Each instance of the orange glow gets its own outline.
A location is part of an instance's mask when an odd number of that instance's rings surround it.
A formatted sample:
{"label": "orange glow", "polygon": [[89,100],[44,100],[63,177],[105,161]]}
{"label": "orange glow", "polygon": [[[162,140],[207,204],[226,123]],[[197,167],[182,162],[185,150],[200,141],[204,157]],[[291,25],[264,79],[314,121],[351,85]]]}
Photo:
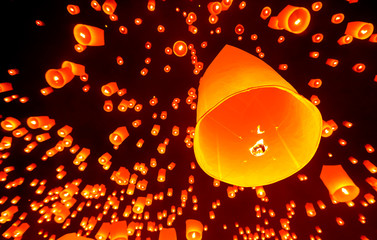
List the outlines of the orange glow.
{"label": "orange glow", "polygon": [[335,24],[341,24],[339,23],[343,22],[344,18],[344,14],[340,13],[336,13],[338,14],[334,14],[331,19],[331,22]]}
{"label": "orange glow", "polygon": [[129,135],[129,134],[126,127],[124,126],[122,127],[118,127],[109,137],[110,141],[113,145],[117,145],[117,146],[121,144]]}
{"label": "orange glow", "polygon": [[271,14],[271,8],[267,6],[263,8],[260,14],[260,17],[264,20],[266,20]]}
{"label": "orange glow", "polygon": [[268,25],[269,27],[275,29],[280,30],[284,29],[290,32],[295,34],[299,34],[306,30],[310,22],[311,17],[309,11],[305,8],[288,5],[275,17],[271,17],[269,22]]}
{"label": "orange glow", "polygon": [[67,11],[72,15],[76,15],[80,13],[80,9],[79,6],[75,5],[70,5],[72,4],[68,5],[67,6]]}
{"label": "orange glow", "polygon": [[188,50],[186,43],[183,41],[176,41],[173,46],[173,51],[176,56],[181,57],[185,56]]}
{"label": "orange glow", "polygon": [[[317,148],[322,128],[322,121],[319,112],[312,103],[303,98],[293,97],[297,101],[295,105],[303,114],[307,114],[317,121],[313,126],[313,133],[316,137],[305,138],[305,146],[308,150],[303,152],[295,150],[300,148],[289,148],[290,153],[283,158],[284,152],[288,151],[286,147],[289,141],[288,134],[283,145],[270,143],[278,130],[285,131],[283,126],[264,126],[263,115],[243,123],[241,119],[237,119],[237,112],[246,113],[236,99],[241,98],[249,102],[246,97],[256,94],[260,100],[259,104],[264,101],[264,111],[273,106],[277,106],[269,99],[276,99],[276,94],[280,94],[283,99],[295,96],[294,90],[289,90],[289,94],[279,89],[294,89],[268,66],[260,60],[245,52],[230,46],[226,46],[208,68],[199,86],[198,121],[195,132],[194,150],[198,163],[206,173],[222,181],[240,186],[262,186],[269,183],[278,181],[294,173],[309,161]],[[273,131],[267,132],[261,135],[268,147],[263,156],[256,157],[246,151],[242,151],[243,147],[247,150],[257,142],[262,137],[250,134],[250,130],[255,123],[255,130],[258,125],[262,125],[263,129],[276,129]],[[207,90],[210,86],[214,86],[217,79],[228,78],[219,70],[224,68],[222,64],[226,64],[227,68],[231,65],[239,75],[241,79],[234,79],[235,86],[228,85],[223,89],[227,92],[221,92],[221,85],[216,85],[217,89]],[[253,85],[249,83],[251,78],[257,81],[259,76],[269,85],[276,84],[276,89],[259,87],[253,90]],[[230,98],[223,94],[229,93],[229,88],[235,88],[234,92],[238,92],[243,89],[252,89]],[[262,76],[267,71],[275,77],[270,79],[268,84],[266,78],[258,75],[258,70]],[[238,109],[232,111],[231,118],[225,116],[230,114],[222,110],[222,106],[233,104],[223,109]],[[283,166],[275,166],[275,154],[278,154]],[[267,94],[271,91],[275,98],[264,98],[261,92]],[[214,140],[211,131],[221,133],[218,139]],[[214,171],[217,164],[221,164],[221,172]],[[249,68],[253,69],[254,75],[250,77]],[[208,144],[204,147],[200,145],[203,140]],[[221,149],[221,155],[216,151],[210,149]],[[222,104],[213,108],[219,100]],[[237,177],[230,175],[231,172],[237,173]],[[275,113],[281,111],[270,109]],[[238,164],[233,160],[240,159]],[[207,95],[201,95],[205,90]],[[228,163],[227,159],[234,159]],[[268,164],[269,158],[273,161]],[[254,167],[247,168],[248,164]],[[205,106],[200,102],[205,101]],[[275,173],[276,168],[280,170]],[[242,115],[244,120],[246,115]],[[247,80],[244,84],[243,79]],[[306,157],[297,157],[299,155]],[[215,145],[211,144],[217,142]]]}
{"label": "orange glow", "polygon": [[374,30],[374,28],[373,24],[364,22],[356,21],[353,22],[349,22],[345,31],[345,35],[349,35],[357,39],[361,39],[361,40],[369,38],[372,34]]}
{"label": "orange glow", "polygon": [[82,45],[87,46],[85,45],[92,46],[102,46],[105,44],[104,37],[104,30],[101,29],[96,27],[82,24],[77,24],[74,28],[73,32],[75,37],[76,41]]}
{"label": "orange glow", "polygon": [[334,165],[332,166],[328,165],[324,165],[321,172],[320,177],[323,182],[327,188],[330,194],[336,201],[341,202],[346,202],[351,201],[356,198],[359,193],[359,189],[353,182],[346,172],[344,170],[341,165]]}
{"label": "orange glow", "polygon": [[117,5],[116,1],[114,0],[107,0],[103,3],[102,8],[103,12],[107,14],[108,15],[110,15],[114,13],[116,9]]}

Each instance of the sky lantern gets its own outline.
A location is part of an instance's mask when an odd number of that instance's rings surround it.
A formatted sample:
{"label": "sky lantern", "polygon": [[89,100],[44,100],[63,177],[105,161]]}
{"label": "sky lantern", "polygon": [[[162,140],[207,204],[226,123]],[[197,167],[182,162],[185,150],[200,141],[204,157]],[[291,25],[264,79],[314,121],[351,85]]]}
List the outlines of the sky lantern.
{"label": "sky lantern", "polygon": [[1,122],[1,126],[4,130],[8,131],[12,131],[17,128],[17,127],[21,125],[21,122],[15,118],[11,117],[7,117],[6,119]]}
{"label": "sky lantern", "polygon": [[306,8],[302,7],[298,7],[290,5],[288,5],[275,17],[271,17],[269,22],[268,25],[269,27],[274,29],[281,30],[283,29],[290,32],[295,34],[299,34],[306,30],[310,22],[311,17],[309,12]]}
{"label": "sky lantern", "polygon": [[177,240],[177,237],[175,228],[164,228],[160,230],[159,236],[158,240]]}
{"label": "sky lantern", "polygon": [[186,236],[187,240],[200,240],[202,239],[203,225],[200,221],[192,219],[187,219],[186,222]]}
{"label": "sky lantern", "polygon": [[351,201],[357,197],[360,191],[359,189],[348,175],[341,165],[323,165],[322,170],[320,174],[320,178],[325,185],[328,190],[330,195],[338,202],[346,202]]}
{"label": "sky lantern", "polygon": [[61,68],[69,68],[74,75],[79,76],[84,75],[85,73],[85,66],[80,64],[75,63],[68,61],[64,61],[61,66]]}
{"label": "sky lantern", "polygon": [[373,24],[365,22],[357,21],[353,21],[355,22],[349,22],[345,31],[345,34],[354,37],[354,38],[363,40],[366,39],[372,35],[374,28]]}
{"label": "sky lantern", "polygon": [[77,24],[74,28],[73,32],[76,40],[79,44],[91,46],[102,46],[105,44],[104,35],[104,30],[101,29],[96,27],[82,24]]}
{"label": "sky lantern", "polygon": [[186,43],[183,41],[176,41],[173,46],[173,51],[176,56],[181,57],[185,56],[188,50]]}
{"label": "sky lantern", "polygon": [[49,123],[50,118],[47,116],[32,116],[27,119],[27,124],[29,128],[34,129],[40,128],[45,125]]}
{"label": "sky lantern", "polygon": [[102,8],[102,10],[108,15],[110,15],[114,13],[116,9],[117,5],[116,1],[114,0],[107,0],[103,3]]}
{"label": "sky lantern", "polygon": [[124,126],[120,127],[119,127],[112,133],[111,133],[109,137],[110,141],[112,144],[117,146],[121,144],[129,135],[127,128]]}
{"label": "sky lantern", "polygon": [[65,68],[55,69],[50,69],[46,72],[45,77],[46,80],[48,84],[52,87],[57,89],[63,87],[73,79],[74,75],[71,70],[70,68],[66,67]]}
{"label": "sky lantern", "polygon": [[[230,184],[247,187],[254,186],[261,186],[279,181],[295,173],[307,164],[316,152],[321,137],[322,127],[322,120],[320,112],[312,103],[297,93],[297,91],[268,65],[256,57],[237,48],[226,45],[209,66],[199,84],[199,90],[197,114],[197,122],[194,139],[194,150],[199,166],[210,176]],[[247,107],[243,104],[247,102]]]}

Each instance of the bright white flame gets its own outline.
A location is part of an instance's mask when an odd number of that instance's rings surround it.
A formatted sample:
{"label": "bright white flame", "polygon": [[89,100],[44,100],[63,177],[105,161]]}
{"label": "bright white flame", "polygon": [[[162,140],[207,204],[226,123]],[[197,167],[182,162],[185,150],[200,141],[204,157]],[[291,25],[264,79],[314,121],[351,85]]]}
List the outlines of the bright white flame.
{"label": "bright white flame", "polygon": [[297,19],[294,23],[296,25],[300,24],[301,23],[301,19]]}
{"label": "bright white flame", "polygon": [[348,190],[346,188],[342,187],[341,190],[345,195],[349,195],[350,194]]}
{"label": "bright white flame", "polygon": [[86,38],[86,35],[84,33],[80,33],[80,35],[82,38]]}
{"label": "bright white flame", "polygon": [[360,32],[363,34],[365,34],[369,31],[367,30],[362,30]]}
{"label": "bright white flame", "polygon": [[257,128],[257,134],[262,134],[266,131],[261,131],[260,129],[260,125],[258,125]]}
{"label": "bright white flame", "polygon": [[261,140],[257,141],[255,145],[249,149],[251,154],[256,157],[264,155],[268,148],[268,146],[264,144],[264,140],[263,139],[259,139]]}

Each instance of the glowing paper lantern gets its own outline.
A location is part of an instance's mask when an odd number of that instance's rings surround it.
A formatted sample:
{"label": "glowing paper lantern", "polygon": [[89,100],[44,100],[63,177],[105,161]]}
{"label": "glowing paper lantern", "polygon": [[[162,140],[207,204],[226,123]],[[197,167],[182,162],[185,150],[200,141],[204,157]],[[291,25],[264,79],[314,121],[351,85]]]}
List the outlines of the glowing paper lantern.
{"label": "glowing paper lantern", "polygon": [[345,171],[341,165],[323,165],[320,177],[322,181],[325,185],[328,190],[330,195],[338,202],[346,202],[351,201],[357,197],[359,193],[359,189]]}
{"label": "glowing paper lantern", "polygon": [[6,119],[1,122],[1,126],[4,130],[9,131],[11,131],[17,128],[21,123],[20,121],[15,118],[11,117],[7,117]]}
{"label": "glowing paper lantern", "polygon": [[356,21],[352,22],[349,22],[345,31],[346,36],[347,35],[350,35],[355,38],[363,40],[371,36],[373,32],[374,28],[373,24],[364,22]]}
{"label": "glowing paper lantern", "polygon": [[194,152],[199,165],[207,174],[216,179],[238,186],[261,186],[279,181],[295,173],[307,164],[316,152],[322,132],[322,120],[320,112],[312,103],[297,93],[295,89],[269,66],[261,60],[237,48],[227,45],[222,50],[208,68],[200,82],[197,113],[197,122],[194,139]]}
{"label": "glowing paper lantern", "polygon": [[173,46],[173,51],[176,56],[181,57],[185,56],[188,50],[186,43],[183,41],[176,41]]}
{"label": "glowing paper lantern", "polygon": [[165,228],[161,229],[158,240],[177,240],[176,232],[175,228]]}
{"label": "glowing paper lantern", "polygon": [[268,25],[269,27],[275,29],[280,30],[284,29],[292,33],[297,34],[301,33],[306,30],[310,22],[311,17],[309,11],[305,8],[288,5],[275,17],[271,17],[269,22]]}
{"label": "glowing paper lantern", "polygon": [[109,136],[110,142],[114,145],[120,145],[129,135],[127,128],[124,125],[123,127],[119,127]]}
{"label": "glowing paper lantern", "polygon": [[113,14],[116,9],[117,5],[116,1],[114,0],[107,0],[103,3],[102,8],[102,9],[106,14],[110,15]]}
{"label": "glowing paper lantern", "polygon": [[73,79],[74,75],[71,70],[70,68],[66,67],[65,68],[55,69],[50,69],[46,72],[45,77],[46,80],[49,85],[54,88],[61,88],[63,87]]}
{"label": "glowing paper lantern", "polygon": [[74,31],[74,36],[77,42],[85,46],[87,45],[92,46],[102,46],[105,44],[104,37],[104,30],[101,29],[96,27],[82,24],[77,24],[74,28],[73,33]]}
{"label": "glowing paper lantern", "polygon": [[186,236],[187,240],[200,240],[202,239],[203,225],[200,221],[192,219],[188,219],[187,221],[186,219]]}
{"label": "glowing paper lantern", "polygon": [[85,73],[85,66],[80,64],[74,63],[69,61],[65,61],[63,62],[61,67],[64,68],[69,68],[74,75],[79,76],[84,75]]}

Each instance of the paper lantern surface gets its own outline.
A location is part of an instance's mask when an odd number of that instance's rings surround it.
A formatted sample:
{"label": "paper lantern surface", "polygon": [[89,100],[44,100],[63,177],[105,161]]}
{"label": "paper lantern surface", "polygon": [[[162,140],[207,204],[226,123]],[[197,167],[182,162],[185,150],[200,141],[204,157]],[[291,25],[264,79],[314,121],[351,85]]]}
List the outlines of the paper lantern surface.
{"label": "paper lantern surface", "polygon": [[356,198],[359,194],[360,190],[348,175],[341,165],[323,165],[320,175],[321,179],[328,190],[330,195],[338,202],[347,202],[351,201]]}
{"label": "paper lantern surface", "polygon": [[75,233],[68,233],[70,234],[65,234],[65,235],[57,239],[58,240],[95,240],[91,238],[81,237],[83,236],[77,236],[77,234]]}
{"label": "paper lantern surface", "polygon": [[250,54],[232,46],[226,45],[207,69],[199,85],[199,91],[197,113],[197,122],[194,140],[194,152],[199,165],[207,174],[216,179],[239,186],[249,187],[270,184],[289,177],[307,164],[311,159],[317,150],[321,136],[322,128],[322,120],[320,112],[312,103],[297,93],[298,92],[266,63]]}

